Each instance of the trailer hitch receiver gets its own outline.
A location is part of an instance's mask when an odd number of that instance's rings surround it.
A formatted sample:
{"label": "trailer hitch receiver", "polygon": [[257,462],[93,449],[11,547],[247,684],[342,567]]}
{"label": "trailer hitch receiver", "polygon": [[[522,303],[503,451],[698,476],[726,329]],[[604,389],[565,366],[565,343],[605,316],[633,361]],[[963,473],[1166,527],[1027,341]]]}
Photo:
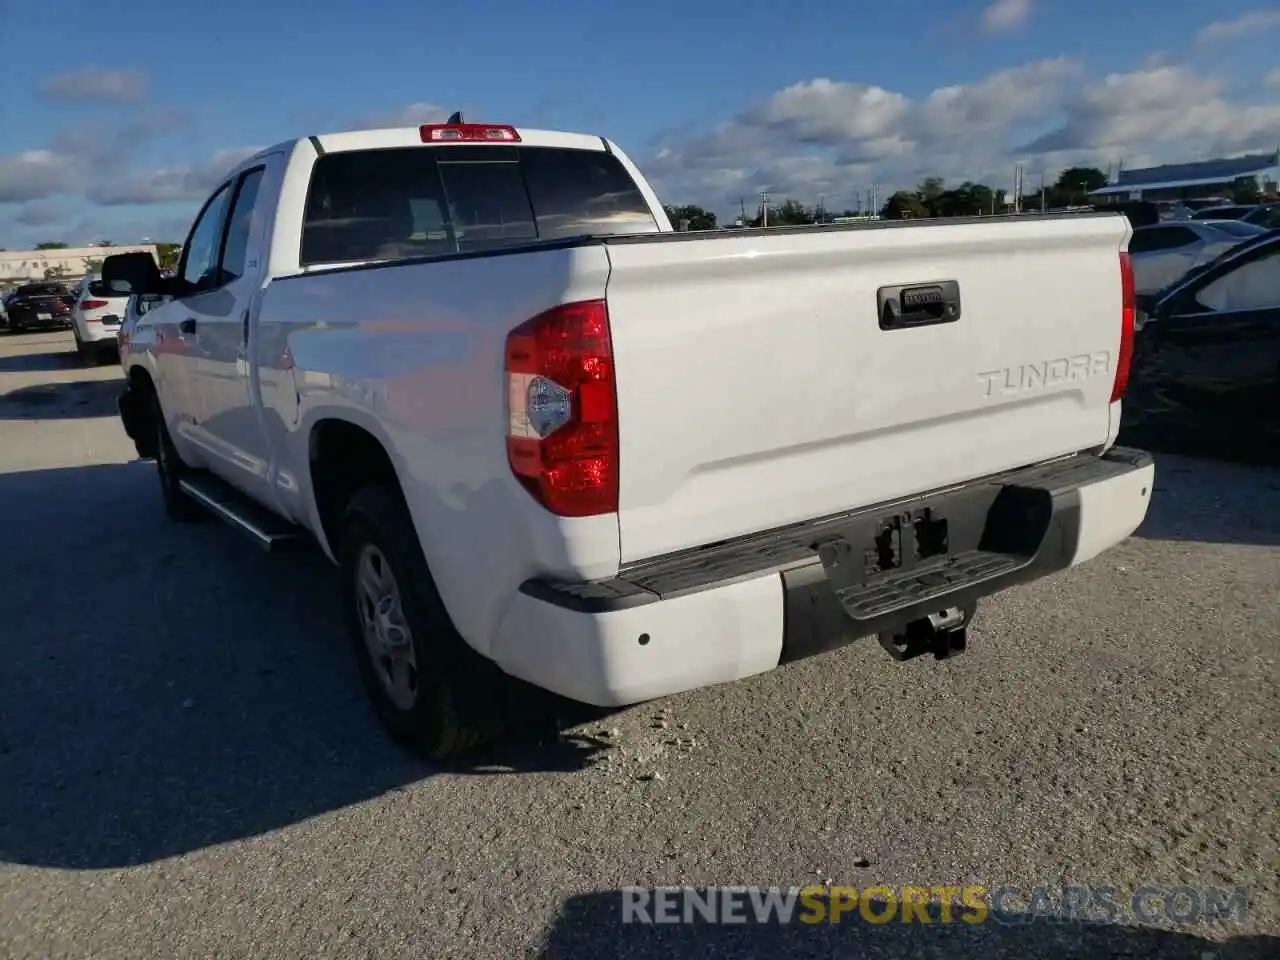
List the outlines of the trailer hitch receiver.
{"label": "trailer hitch receiver", "polygon": [[951,607],[908,623],[900,631],[881,633],[878,637],[880,644],[894,660],[903,662],[931,652],[936,660],[949,659],[965,652],[967,644],[967,628],[976,611],[976,603],[963,607]]}

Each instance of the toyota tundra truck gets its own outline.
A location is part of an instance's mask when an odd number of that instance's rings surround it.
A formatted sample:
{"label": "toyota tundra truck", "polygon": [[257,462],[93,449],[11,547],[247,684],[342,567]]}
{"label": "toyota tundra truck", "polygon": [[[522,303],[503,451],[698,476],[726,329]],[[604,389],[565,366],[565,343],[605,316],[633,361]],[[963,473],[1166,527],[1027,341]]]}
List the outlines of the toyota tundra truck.
{"label": "toyota tundra truck", "polygon": [[101,272],[114,292],[156,299],[130,332],[120,416],[141,457],[155,460],[164,507],[176,521],[216,514],[265,549],[312,544],[340,568],[346,616],[363,683],[391,735],[439,758],[495,738],[508,675],[588,705],[618,707],[759,673],[873,635],[895,659],[959,654],[979,599],[1087,561],[1131,535],[1146,515],[1155,471],[1149,454],[1115,445],[1133,345],[1134,304],[1126,218],[1111,213],[968,218],[696,232],[674,232],[654,191],[623,151],[602,137],[454,120],[449,124],[304,137],[263,150],[226,175],[199,210],[171,279],[144,253],[107,257]]}

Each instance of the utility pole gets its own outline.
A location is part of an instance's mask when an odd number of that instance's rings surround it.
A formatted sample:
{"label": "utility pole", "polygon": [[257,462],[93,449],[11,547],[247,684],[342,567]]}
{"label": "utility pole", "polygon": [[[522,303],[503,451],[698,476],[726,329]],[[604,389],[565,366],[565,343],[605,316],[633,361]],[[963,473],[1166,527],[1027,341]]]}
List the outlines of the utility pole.
{"label": "utility pole", "polygon": [[1023,166],[1020,162],[1015,169],[1014,198],[1014,213],[1022,213],[1023,173]]}
{"label": "utility pole", "polygon": [[760,196],[762,223],[762,227],[768,227],[768,214],[769,210],[768,206],[769,200],[769,193],[762,192]]}
{"label": "utility pole", "polygon": [[1042,171],[1040,175],[1040,199],[1041,205],[1040,209],[1042,213],[1045,212],[1046,204],[1046,193],[1044,173]]}

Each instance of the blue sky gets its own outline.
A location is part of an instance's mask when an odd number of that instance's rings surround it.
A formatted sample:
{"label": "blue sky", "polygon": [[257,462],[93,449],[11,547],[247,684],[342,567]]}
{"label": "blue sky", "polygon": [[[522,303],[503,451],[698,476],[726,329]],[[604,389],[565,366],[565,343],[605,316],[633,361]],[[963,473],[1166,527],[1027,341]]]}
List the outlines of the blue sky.
{"label": "blue sky", "polygon": [[313,132],[429,118],[433,108],[463,110],[476,118],[603,133],[620,143],[655,179],[665,201],[702,203],[724,213],[758,189],[841,206],[874,184],[881,195],[930,171],[958,179],[1010,180],[1016,160],[1050,176],[1070,161],[1142,163],[1277,146],[1280,130],[1280,6],[1207,0],[1192,5],[1146,0],[934,0],[884,5],[832,0],[688,0],[619,5],[501,0],[472,4],[353,4],[328,0],[226,1],[201,13],[179,3],[103,2],[10,0],[0,43],[0,84],[6,92],[0,126],[0,245],[13,249],[38,240],[178,238],[200,197],[240,150]]}

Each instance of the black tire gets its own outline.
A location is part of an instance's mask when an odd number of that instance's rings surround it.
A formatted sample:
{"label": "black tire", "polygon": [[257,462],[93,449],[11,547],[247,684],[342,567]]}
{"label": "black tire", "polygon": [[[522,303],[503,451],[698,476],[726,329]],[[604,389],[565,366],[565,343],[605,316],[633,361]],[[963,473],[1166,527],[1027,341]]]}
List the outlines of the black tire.
{"label": "black tire", "polygon": [[[441,760],[491,742],[502,728],[506,708],[499,668],[470,648],[455,629],[434,584],[407,508],[399,492],[380,485],[364,487],[350,499],[342,521],[337,554],[343,580],[343,596],[349,631],[362,680],[379,718],[392,737],[430,759]],[[359,609],[362,601],[357,582],[360,561],[367,545],[373,547],[390,569],[399,593],[401,611],[412,642],[417,681],[413,704],[407,708],[396,704],[387,690],[366,639]]]}
{"label": "black tire", "polygon": [[79,362],[84,366],[89,367],[101,365],[101,354],[95,344],[86,344],[77,337],[76,340],[76,351]]}
{"label": "black tire", "polygon": [[152,388],[150,395],[151,426],[156,432],[156,464],[165,510],[170,519],[180,522],[190,522],[202,519],[206,516],[202,508],[180,489],[179,482],[190,470],[181,459],[171,439],[157,393]]}

